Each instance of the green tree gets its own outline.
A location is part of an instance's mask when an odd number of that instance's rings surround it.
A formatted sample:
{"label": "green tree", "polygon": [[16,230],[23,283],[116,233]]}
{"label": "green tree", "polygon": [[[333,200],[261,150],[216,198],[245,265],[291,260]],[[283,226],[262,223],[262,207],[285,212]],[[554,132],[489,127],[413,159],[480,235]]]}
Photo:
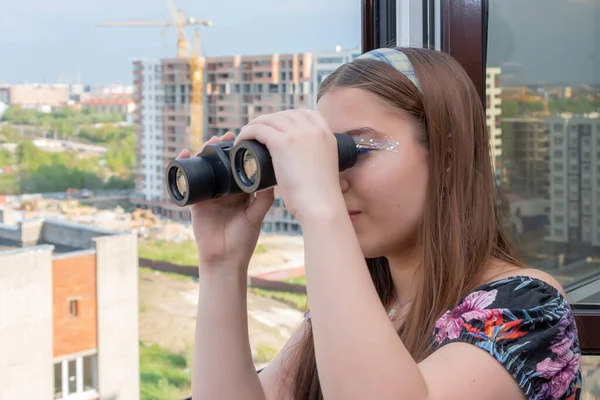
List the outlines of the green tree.
{"label": "green tree", "polygon": [[18,133],[16,129],[9,127],[1,127],[0,130],[0,143],[9,143],[14,141],[18,135]]}
{"label": "green tree", "polygon": [[14,161],[14,158],[11,152],[6,149],[0,149],[0,167],[3,166],[13,165]]}
{"label": "green tree", "polygon": [[125,121],[126,116],[120,113],[108,114],[95,114],[87,110],[81,111],[66,107],[48,114],[42,113],[35,110],[25,109],[17,105],[11,105],[2,116],[2,120],[13,124],[22,125],[27,125],[42,126],[42,124],[51,123],[55,121],[66,121],[72,124],[92,124],[102,122],[116,122]]}
{"label": "green tree", "polygon": [[32,172],[37,170],[40,166],[50,164],[51,154],[39,149],[31,142],[23,142],[19,144],[17,151],[17,161],[23,170]]}
{"label": "green tree", "polygon": [[504,118],[508,118],[515,117],[519,116],[520,113],[519,106],[518,102],[515,100],[504,100],[502,103],[502,112],[501,116]]}
{"label": "green tree", "polygon": [[130,178],[126,179],[121,179],[116,177],[112,177],[104,184],[104,189],[133,189],[135,185],[133,179]]}

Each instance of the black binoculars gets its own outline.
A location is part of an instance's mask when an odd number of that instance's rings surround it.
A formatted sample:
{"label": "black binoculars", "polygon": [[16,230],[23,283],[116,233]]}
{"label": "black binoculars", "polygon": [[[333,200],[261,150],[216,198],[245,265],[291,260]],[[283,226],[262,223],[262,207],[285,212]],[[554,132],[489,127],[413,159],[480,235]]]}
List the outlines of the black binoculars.
{"label": "black binoculars", "polygon": [[[207,145],[197,156],[185,159],[173,160],[166,166],[166,177],[168,193],[175,204],[181,207],[193,204],[205,200],[218,198],[242,192],[251,193],[277,185],[270,154],[266,146],[255,140],[238,142],[234,147],[234,140]],[[347,134],[335,134],[338,145],[339,172],[352,167],[356,162],[358,153],[354,138]]]}

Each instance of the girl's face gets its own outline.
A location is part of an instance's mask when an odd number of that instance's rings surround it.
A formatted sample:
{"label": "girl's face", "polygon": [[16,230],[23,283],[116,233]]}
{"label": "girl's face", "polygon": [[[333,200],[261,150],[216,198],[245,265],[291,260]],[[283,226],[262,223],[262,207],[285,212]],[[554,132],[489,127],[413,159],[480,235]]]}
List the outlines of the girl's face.
{"label": "girl's face", "polygon": [[357,88],[335,88],[327,92],[320,99],[317,108],[327,122],[334,133],[347,133],[353,136],[359,145],[365,148],[359,156],[356,165],[340,174],[340,182],[347,208],[354,225],[364,256],[370,258],[404,253],[415,241],[424,208],[428,179],[428,167],[425,148],[418,143],[419,127],[410,116],[394,108],[375,95]]}

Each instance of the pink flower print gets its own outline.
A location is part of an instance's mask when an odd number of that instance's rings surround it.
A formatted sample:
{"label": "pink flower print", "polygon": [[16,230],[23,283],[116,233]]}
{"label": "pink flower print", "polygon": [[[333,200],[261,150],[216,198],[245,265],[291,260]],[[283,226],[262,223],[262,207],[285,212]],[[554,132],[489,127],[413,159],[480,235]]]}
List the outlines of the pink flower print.
{"label": "pink flower print", "polygon": [[580,354],[569,351],[559,355],[553,360],[548,358],[538,363],[536,369],[540,376],[550,380],[542,385],[542,392],[550,398],[559,398],[566,393],[570,385],[578,373],[580,365]]}
{"label": "pink flower print", "polygon": [[549,349],[556,355],[554,359],[547,358],[537,364],[536,369],[540,376],[550,380],[542,385],[542,393],[546,396],[552,398],[560,398],[568,389],[570,385],[579,371],[581,355],[573,351],[574,343],[576,339],[576,332],[574,320],[572,315],[569,313],[564,317],[560,319],[558,332]]}
{"label": "pink flower print", "polygon": [[495,301],[497,293],[496,289],[489,291],[477,291],[470,294],[463,300],[463,302],[453,309],[446,312],[436,323],[435,328],[439,330],[435,338],[438,344],[444,341],[447,337],[451,339],[456,339],[460,334],[463,323],[472,320],[484,321],[491,317],[494,311],[485,308],[489,306]]}

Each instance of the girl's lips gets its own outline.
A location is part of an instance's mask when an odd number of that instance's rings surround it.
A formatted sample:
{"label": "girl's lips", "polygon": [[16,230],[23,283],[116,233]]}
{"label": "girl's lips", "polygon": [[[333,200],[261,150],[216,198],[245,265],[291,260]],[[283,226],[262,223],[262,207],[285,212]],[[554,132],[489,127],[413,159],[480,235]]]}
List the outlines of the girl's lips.
{"label": "girl's lips", "polygon": [[362,213],[359,211],[355,211],[351,210],[349,211],[348,212],[349,216],[351,220],[352,221],[353,221]]}

